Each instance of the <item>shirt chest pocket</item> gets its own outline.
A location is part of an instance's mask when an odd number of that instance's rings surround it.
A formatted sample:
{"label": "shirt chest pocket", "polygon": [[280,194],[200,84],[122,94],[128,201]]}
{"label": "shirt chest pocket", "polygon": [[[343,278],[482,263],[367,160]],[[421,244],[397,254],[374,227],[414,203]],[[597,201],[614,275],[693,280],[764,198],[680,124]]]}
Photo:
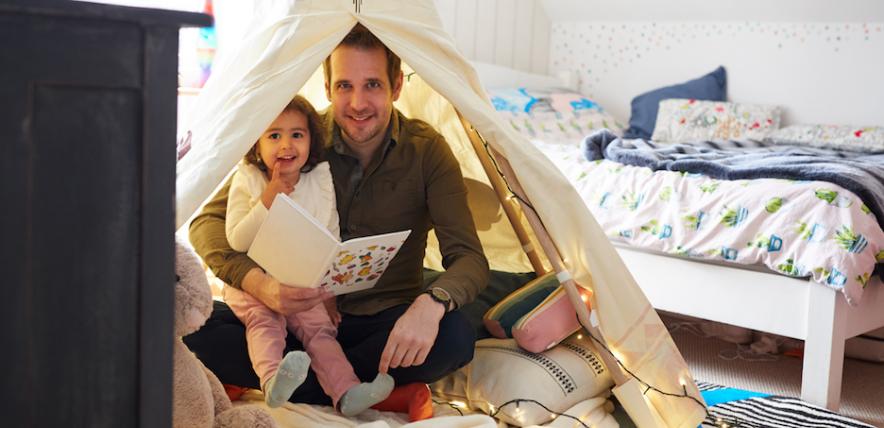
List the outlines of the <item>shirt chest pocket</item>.
{"label": "shirt chest pocket", "polygon": [[409,178],[399,180],[391,179],[385,179],[379,180],[373,188],[373,195],[374,199],[373,204],[392,214],[406,214],[423,213],[426,209],[426,200],[423,186],[415,179]]}

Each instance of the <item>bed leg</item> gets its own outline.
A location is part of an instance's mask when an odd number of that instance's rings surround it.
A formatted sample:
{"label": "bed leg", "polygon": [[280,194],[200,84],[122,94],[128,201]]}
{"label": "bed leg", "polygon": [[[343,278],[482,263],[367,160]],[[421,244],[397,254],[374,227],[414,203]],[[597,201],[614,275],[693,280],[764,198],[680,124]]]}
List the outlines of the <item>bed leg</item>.
{"label": "bed leg", "polygon": [[811,282],[808,297],[807,329],[805,342],[801,394],[802,400],[835,411],[839,409],[842,381],[846,319],[846,301],[836,290]]}

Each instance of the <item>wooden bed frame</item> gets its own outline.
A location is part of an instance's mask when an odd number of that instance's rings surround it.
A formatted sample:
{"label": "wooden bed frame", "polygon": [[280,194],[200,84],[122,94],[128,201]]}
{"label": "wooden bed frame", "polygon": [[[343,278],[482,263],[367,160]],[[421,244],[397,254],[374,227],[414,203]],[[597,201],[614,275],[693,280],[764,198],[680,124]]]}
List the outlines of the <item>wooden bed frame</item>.
{"label": "wooden bed frame", "polygon": [[[876,277],[866,289],[861,304],[852,308],[837,291],[806,279],[790,277],[767,270],[763,271],[732,265],[723,265],[646,252],[636,249],[615,245],[621,257],[653,306],[657,309],[800,339],[805,341],[801,394],[802,400],[834,410],[839,408],[844,355],[844,343],[846,339],[884,326],[884,284]],[[523,72],[496,65],[473,62],[482,82],[488,87],[575,88],[574,76],[566,75],[554,77]]]}

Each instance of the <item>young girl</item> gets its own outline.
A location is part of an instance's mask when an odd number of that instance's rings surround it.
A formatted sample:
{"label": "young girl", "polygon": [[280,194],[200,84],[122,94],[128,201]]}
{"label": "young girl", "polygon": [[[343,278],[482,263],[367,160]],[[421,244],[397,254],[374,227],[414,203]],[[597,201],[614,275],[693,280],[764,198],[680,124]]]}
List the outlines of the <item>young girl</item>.
{"label": "young girl", "polygon": [[[282,406],[304,380],[311,364],[325,393],[331,397],[336,408],[347,416],[355,415],[385,399],[393,389],[393,378],[386,374],[379,374],[372,383],[360,383],[336,339],[336,322],[339,318],[332,299],[329,305],[316,305],[312,309],[288,316],[278,314],[247,293],[231,287],[224,287],[224,299],[246,327],[249,356],[260,379],[266,402],[270,407]],[[325,131],[315,110],[305,98],[296,96],[267,129],[238,166],[230,188],[226,221],[227,238],[233,249],[243,252],[248,250],[276,195],[281,192],[300,204],[337,236],[339,231],[334,189],[328,163],[319,160],[325,137]],[[283,356],[287,327],[297,335],[307,352],[293,351]]]}

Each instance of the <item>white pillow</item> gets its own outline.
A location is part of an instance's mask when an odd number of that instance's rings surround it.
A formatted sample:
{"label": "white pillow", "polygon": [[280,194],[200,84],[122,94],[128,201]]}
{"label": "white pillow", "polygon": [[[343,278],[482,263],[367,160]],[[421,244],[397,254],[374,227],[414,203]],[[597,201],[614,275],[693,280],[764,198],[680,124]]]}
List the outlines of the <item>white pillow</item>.
{"label": "white pillow", "polygon": [[761,140],[780,127],[781,114],[780,107],[727,102],[705,101],[686,99],[668,99],[660,102],[657,119],[652,137],[652,141],[683,143],[712,140],[737,140],[746,139]]}
{"label": "white pillow", "polygon": [[[491,414],[500,409],[496,417],[511,425],[524,426],[547,423],[553,419],[551,412],[564,413],[578,403],[591,398],[608,396],[613,383],[609,373],[600,359],[590,347],[590,337],[573,335],[555,347],[542,353],[532,354],[518,347],[513,339],[485,339],[477,342],[473,362],[430,386],[435,395],[450,402],[460,401],[472,408]],[[524,401],[517,405],[512,403],[499,407],[514,399],[534,400],[543,404],[549,411],[534,403]],[[597,411],[595,406],[585,412]],[[602,405],[606,400],[598,400],[598,405]]]}
{"label": "white pillow", "polygon": [[868,152],[884,152],[884,126],[868,126],[864,127],[844,125],[793,125],[778,130],[767,137],[765,141],[776,144],[797,145],[853,151]]}
{"label": "white pillow", "polygon": [[572,145],[577,145],[588,135],[597,129],[608,129],[617,135],[621,135],[624,127],[606,112],[594,109],[576,110],[573,114],[565,115],[557,112],[535,113],[530,114],[522,113],[502,113],[503,119],[515,130],[530,140],[538,140],[549,143]]}

